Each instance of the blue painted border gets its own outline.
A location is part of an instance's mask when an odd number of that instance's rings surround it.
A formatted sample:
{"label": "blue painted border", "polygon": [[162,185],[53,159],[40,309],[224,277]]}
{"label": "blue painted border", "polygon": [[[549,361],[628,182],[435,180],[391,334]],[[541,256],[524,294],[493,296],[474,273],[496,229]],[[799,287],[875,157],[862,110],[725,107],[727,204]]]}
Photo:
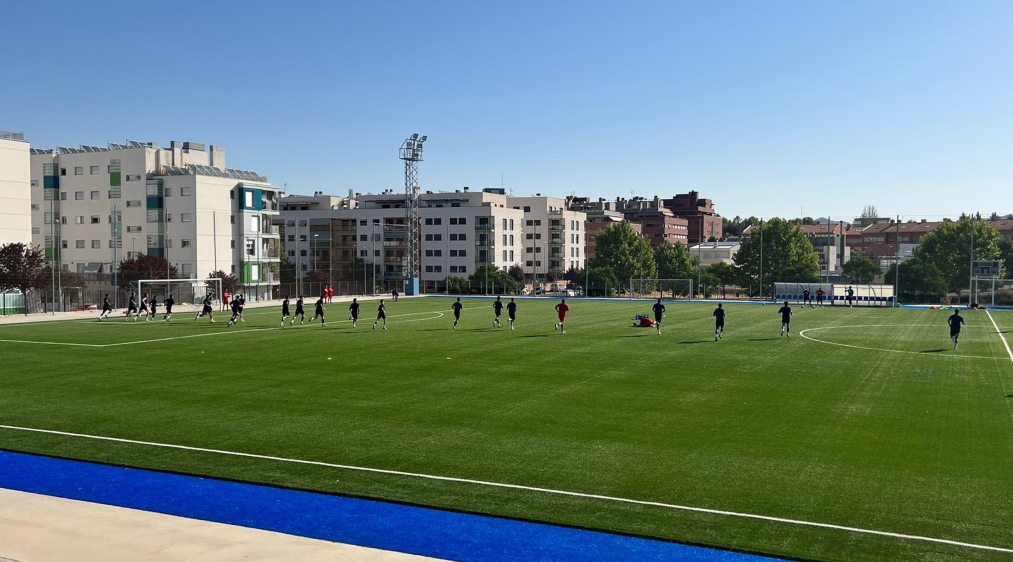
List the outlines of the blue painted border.
{"label": "blue painted border", "polygon": [[42,494],[241,526],[361,546],[453,560],[529,561],[534,560],[572,561],[597,560],[677,560],[709,562],[749,562],[775,560],[755,555],[622,535],[348,497],[48,457],[0,450],[0,487]]}

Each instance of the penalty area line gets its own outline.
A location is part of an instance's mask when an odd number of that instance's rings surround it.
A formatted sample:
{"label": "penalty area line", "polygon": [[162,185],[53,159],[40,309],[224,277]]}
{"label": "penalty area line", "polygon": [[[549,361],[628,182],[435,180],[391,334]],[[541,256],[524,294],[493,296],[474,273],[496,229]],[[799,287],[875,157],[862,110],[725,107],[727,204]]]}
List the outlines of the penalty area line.
{"label": "penalty area line", "polygon": [[144,441],[0,424],[0,429],[37,433],[188,451],[330,468],[353,471],[497,488],[541,493],[561,496],[659,508],[712,515],[779,523],[899,539],[961,547],[986,551],[1013,554],[1013,549],[938,538],[794,519],[652,501],[513,484],[437,475],[298,459],[232,451]]}

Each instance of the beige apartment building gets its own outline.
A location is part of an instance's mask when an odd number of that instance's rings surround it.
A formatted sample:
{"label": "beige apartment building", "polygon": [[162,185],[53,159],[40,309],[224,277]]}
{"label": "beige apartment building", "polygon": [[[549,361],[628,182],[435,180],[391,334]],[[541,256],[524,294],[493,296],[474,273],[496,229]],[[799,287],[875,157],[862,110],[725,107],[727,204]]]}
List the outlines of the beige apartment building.
{"label": "beige apartment building", "polygon": [[30,145],[25,141],[22,133],[0,131],[0,245],[17,242],[32,243],[32,205],[30,183]]}
{"label": "beige apartment building", "polygon": [[537,195],[529,197],[508,197],[507,205],[513,209],[522,211],[524,223],[523,228],[523,259],[519,261],[526,274],[538,281],[549,279],[560,279],[568,269],[579,269],[584,267],[586,262],[586,212],[568,210],[566,200],[562,198]]}
{"label": "beige apartment building", "polygon": [[33,242],[45,248],[49,258],[63,270],[83,274],[88,282],[111,283],[120,261],[143,254],[166,257],[182,278],[203,278],[218,270],[237,275],[251,299],[267,298],[276,282],[281,242],[272,218],[278,214],[279,190],[256,172],[226,168],[224,148],[189,142],[172,141],[167,149],[152,143],[131,141],[121,144],[31,150],[31,188],[32,224],[39,228],[33,235]]}

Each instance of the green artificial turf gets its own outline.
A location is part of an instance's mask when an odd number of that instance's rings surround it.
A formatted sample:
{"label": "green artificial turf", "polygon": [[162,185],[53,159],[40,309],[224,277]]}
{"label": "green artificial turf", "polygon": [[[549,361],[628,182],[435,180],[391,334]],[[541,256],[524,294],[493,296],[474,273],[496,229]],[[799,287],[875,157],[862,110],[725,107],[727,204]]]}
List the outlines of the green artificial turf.
{"label": "green artificial turf", "polygon": [[[520,300],[518,330],[493,329],[491,301],[466,298],[461,327],[452,331],[449,299],[428,298],[389,303],[390,331],[370,330],[376,305],[367,301],[359,328],[352,330],[344,303],[328,306],[329,325],[277,328],[278,309],[248,309],[246,323],[230,328],[178,314],[171,324],[79,321],[0,325],[0,424],[520,485],[760,515],[1013,548],[1013,364],[984,311],[969,311],[959,352],[950,350],[945,311],[873,309],[798,309],[790,338],[780,338],[777,306],[729,305],[725,340],[714,342],[712,305],[669,303],[663,335],[631,325],[634,314],[650,312],[650,303],[573,301],[566,335],[553,330],[555,301]],[[0,448],[371,497],[727,547],[784,556],[833,560],[1009,560],[1010,553],[609,500],[35,433],[0,429]],[[993,312],[1001,330],[1013,339],[1013,312]],[[20,343],[9,340],[88,344],[79,346]]]}

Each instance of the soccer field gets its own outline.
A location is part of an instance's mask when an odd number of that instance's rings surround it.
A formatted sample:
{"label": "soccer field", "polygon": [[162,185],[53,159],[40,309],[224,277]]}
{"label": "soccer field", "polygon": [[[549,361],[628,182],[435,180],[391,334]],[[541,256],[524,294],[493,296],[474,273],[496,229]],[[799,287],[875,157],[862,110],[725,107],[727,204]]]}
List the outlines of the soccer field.
{"label": "soccer field", "polygon": [[[781,338],[778,307],[730,304],[724,340],[714,342],[712,305],[669,303],[662,336],[652,329],[631,327],[633,315],[650,313],[650,302],[572,300],[566,335],[553,330],[555,300],[520,300],[517,331],[492,328],[491,300],[466,299],[460,329],[451,331],[450,299],[430,297],[389,303],[390,331],[370,330],[376,305],[367,300],[357,330],[347,322],[347,304],[328,305],[329,324],[278,328],[279,309],[248,309],[246,322],[230,329],[223,314],[213,326],[182,311],[170,323],[81,320],[0,325],[0,448],[389,500],[626,533],[791,557],[834,560],[1009,560],[1013,553],[1013,360],[986,311],[968,311],[959,350],[950,350],[945,310],[795,309],[791,338]],[[1013,338],[1013,312],[991,312],[1000,332]]]}

